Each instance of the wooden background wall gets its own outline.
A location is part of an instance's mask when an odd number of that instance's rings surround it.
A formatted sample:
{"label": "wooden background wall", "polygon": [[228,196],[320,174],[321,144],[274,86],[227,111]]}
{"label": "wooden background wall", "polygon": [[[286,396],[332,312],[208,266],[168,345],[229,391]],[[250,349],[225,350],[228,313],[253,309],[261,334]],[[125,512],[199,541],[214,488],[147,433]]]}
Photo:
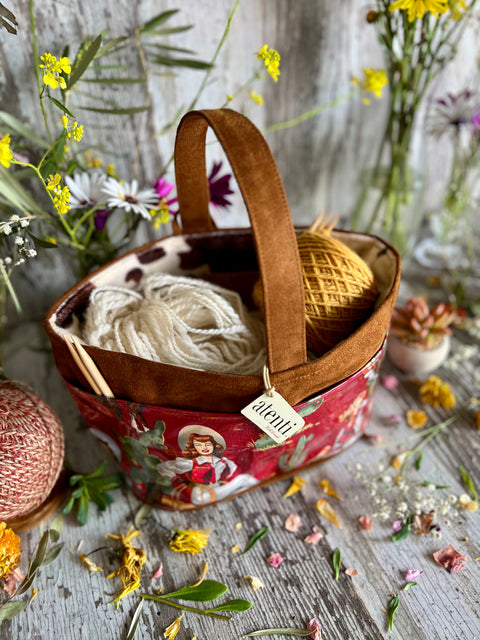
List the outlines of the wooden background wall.
{"label": "wooden background wall", "polygon": [[[276,122],[287,120],[350,92],[352,75],[361,75],[363,67],[383,67],[381,52],[374,29],[365,19],[371,4],[363,0],[324,1],[320,0],[241,0],[227,40],[198,107],[211,108],[223,105],[227,93],[234,93],[259,66],[254,53],[266,42],[281,53],[281,77],[276,85],[268,76],[253,87],[266,101],[262,107],[247,99],[232,103],[232,108],[243,109],[262,130]],[[366,107],[357,96],[294,128],[266,134],[281,171],[295,223],[309,223],[321,209],[339,213],[346,227],[363,170],[372,162],[385,113],[386,101],[374,101]],[[115,162],[120,176],[129,180],[135,174],[145,185],[153,180],[172,152],[174,127],[165,135],[157,135],[180,109],[189,104],[203,79],[203,71],[173,70],[150,68],[149,83],[106,88],[100,85],[81,83],[71,97],[70,105],[85,128],[84,143],[109,150],[107,160]],[[73,54],[85,36],[94,37],[104,29],[110,38],[127,34],[156,14],[169,9],[180,9],[167,25],[193,24],[194,29],[166,37],[162,43],[193,49],[203,61],[212,58],[236,0],[37,0],[34,9],[37,26],[39,51],[59,54],[67,42]],[[19,21],[18,36],[0,29],[0,107],[34,126],[41,122],[32,67],[32,41],[29,23],[29,0],[2,0]],[[438,96],[474,84],[477,72],[477,25],[475,21],[463,40],[455,62],[446,67],[431,86],[425,102],[426,107]],[[417,147],[428,168],[427,206],[432,207],[438,201],[445,176],[448,146],[425,136],[425,123],[423,119],[417,138]],[[106,101],[113,99],[123,106],[138,106],[152,101],[149,113],[126,116],[104,116],[81,110],[98,91]],[[116,59],[129,65],[128,76],[141,74],[138,52],[132,47],[120,52]],[[247,224],[243,213],[226,212],[217,217],[221,225]],[[36,274],[31,286],[48,287],[50,279]],[[218,155],[218,146],[212,145],[210,152],[213,158]]]}

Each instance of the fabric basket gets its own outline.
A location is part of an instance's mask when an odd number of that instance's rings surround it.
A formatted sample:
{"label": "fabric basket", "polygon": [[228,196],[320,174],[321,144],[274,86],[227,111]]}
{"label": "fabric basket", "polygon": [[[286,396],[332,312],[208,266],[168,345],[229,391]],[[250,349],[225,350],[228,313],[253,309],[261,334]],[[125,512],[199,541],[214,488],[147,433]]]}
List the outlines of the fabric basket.
{"label": "fabric basket", "polygon": [[[374,310],[360,327],[322,356],[307,362],[303,282],[296,239],[283,186],[273,156],[261,133],[247,118],[229,109],[189,112],[179,124],[175,148],[175,171],[182,230],[175,235],[149,243],[108,264],[80,282],[53,305],[45,321],[58,370],[66,382],[92,433],[110,450],[125,471],[135,494],[148,503],[168,509],[190,509],[205,506],[286,476],[341,451],[365,431],[371,413],[374,385],[384,352],[385,340],[400,281],[400,258],[396,250],[375,236],[338,230],[332,233],[360,255],[372,269],[379,294]],[[82,318],[94,287],[113,284],[134,288],[141,277],[158,271],[201,278],[239,292],[247,305],[251,304],[251,292],[259,274],[262,282],[268,368],[272,385],[306,422],[300,431],[279,445],[239,412],[264,392],[263,376],[242,376],[209,372],[150,361],[136,356],[85,346],[114,393],[115,399],[94,395],[71,355],[63,338],[70,334],[81,336]],[[209,193],[206,175],[205,143],[208,126],[212,127],[230,162],[250,216],[252,229],[216,229],[208,211]],[[208,443],[204,454],[185,451],[194,437]]]}

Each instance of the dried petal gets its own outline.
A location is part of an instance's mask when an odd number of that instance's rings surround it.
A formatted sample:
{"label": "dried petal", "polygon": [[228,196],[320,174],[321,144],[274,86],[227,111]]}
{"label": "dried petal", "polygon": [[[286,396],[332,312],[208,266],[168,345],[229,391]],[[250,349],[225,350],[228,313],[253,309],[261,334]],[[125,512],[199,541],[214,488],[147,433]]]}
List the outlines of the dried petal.
{"label": "dried petal", "polygon": [[396,469],[400,468],[403,464],[404,463],[407,456],[407,452],[403,452],[395,456],[392,459],[390,464]]}
{"label": "dried petal", "polygon": [[312,632],[309,637],[313,640],[322,640],[322,630],[321,625],[317,618],[312,618],[309,622],[306,629]]}
{"label": "dried petal", "polygon": [[103,569],[98,565],[97,565],[92,561],[84,554],[79,554],[79,558],[83,564],[84,563],[87,567],[89,571],[94,572],[99,571],[103,571]]}
{"label": "dried petal", "polygon": [[267,562],[273,567],[276,568],[283,562],[284,558],[278,553],[274,553],[267,558]]}
{"label": "dried petal", "polygon": [[452,572],[457,572],[464,568],[465,562],[467,561],[467,557],[461,554],[454,549],[452,545],[450,545],[444,549],[438,551],[433,554],[435,561],[446,569]]}
{"label": "dried petal", "polygon": [[164,637],[168,640],[172,640],[175,638],[179,631],[181,627],[181,621],[183,617],[184,614],[183,614],[175,620],[165,629],[164,633]]}
{"label": "dried petal", "polygon": [[186,530],[176,530],[174,535],[169,544],[170,549],[176,552],[180,552],[193,554],[201,552],[208,544],[208,537],[212,530],[196,530],[188,529]]}
{"label": "dried petal", "polygon": [[364,432],[363,437],[369,441],[375,446],[379,446],[383,444],[384,442],[384,438],[382,434],[373,434],[365,433]]}
{"label": "dried petal", "polygon": [[287,518],[284,526],[286,530],[290,532],[294,532],[298,531],[301,525],[301,519],[299,515],[297,514],[291,513]]}
{"label": "dried petal", "polygon": [[16,592],[18,583],[24,579],[23,575],[17,567],[13,572],[9,573],[7,577],[5,578],[3,587],[6,592],[12,597]]}
{"label": "dried petal", "polygon": [[250,580],[252,588],[255,590],[257,590],[261,588],[264,588],[264,585],[262,581],[257,577],[249,575],[245,576],[244,577],[244,578]]}
{"label": "dried petal", "polygon": [[156,579],[162,576],[163,574],[163,565],[161,562],[157,569],[152,576],[151,579],[152,580]]}
{"label": "dried petal", "polygon": [[477,500],[472,499],[468,494],[462,494],[458,499],[459,504],[465,509],[470,511],[474,511],[478,510],[479,505]]}
{"label": "dried petal", "polygon": [[395,426],[401,423],[401,417],[397,414],[392,414],[384,418],[384,424],[387,426]]}
{"label": "dried petal", "polygon": [[358,518],[358,521],[361,527],[367,531],[371,531],[372,529],[372,518],[367,515],[363,515]]}
{"label": "dried petal", "polygon": [[238,543],[232,547],[230,551],[235,554],[240,552],[240,547]]}
{"label": "dried petal", "polygon": [[430,533],[434,522],[434,511],[430,511],[429,513],[423,513],[415,515],[413,519],[413,532],[417,535],[424,535]]}
{"label": "dried petal", "polygon": [[342,528],[340,523],[334,511],[325,498],[317,502],[316,507],[320,514],[328,520],[337,526],[337,527]]}
{"label": "dried petal", "polygon": [[306,536],[306,537],[303,542],[314,545],[318,544],[321,538],[322,539],[324,535],[322,531],[316,526],[313,527],[313,532]]}
{"label": "dried petal", "polygon": [[399,382],[398,378],[397,377],[392,375],[387,375],[389,376],[383,376],[381,380],[381,383],[383,387],[390,391],[392,391],[398,386]]}
{"label": "dried petal", "polygon": [[350,576],[358,576],[359,574],[358,570],[357,570],[353,568],[346,568],[345,571],[346,574]]}
{"label": "dried petal", "polygon": [[406,420],[409,427],[413,429],[419,429],[423,428],[426,424],[428,420],[428,416],[423,410],[417,411],[411,410],[406,411]]}
{"label": "dried petal", "polygon": [[417,580],[419,576],[424,572],[418,569],[410,569],[405,572],[405,573],[404,577],[407,582],[412,582]]}
{"label": "dried petal", "polygon": [[319,482],[319,486],[324,490],[322,491],[328,495],[329,495],[338,499],[342,499],[341,498],[334,490],[331,486],[328,479],[324,479]]}
{"label": "dried petal", "polygon": [[305,480],[299,476],[294,476],[293,480],[289,488],[283,497],[287,498],[296,493],[302,490],[306,484]]}

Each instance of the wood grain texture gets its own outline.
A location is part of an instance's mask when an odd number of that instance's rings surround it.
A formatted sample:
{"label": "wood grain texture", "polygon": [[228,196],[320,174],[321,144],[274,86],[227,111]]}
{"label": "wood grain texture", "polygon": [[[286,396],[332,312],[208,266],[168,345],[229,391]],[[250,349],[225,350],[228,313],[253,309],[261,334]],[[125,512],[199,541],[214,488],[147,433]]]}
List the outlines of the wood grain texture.
{"label": "wood grain texture", "polygon": [[[479,603],[480,583],[478,568],[480,518],[478,512],[460,511],[442,531],[442,537],[412,535],[401,543],[391,542],[391,519],[374,518],[372,532],[366,532],[358,526],[358,516],[373,513],[378,506],[355,475],[357,463],[374,472],[398,450],[393,444],[385,450],[363,440],[342,454],[302,474],[307,483],[304,490],[287,499],[282,497],[291,482],[279,482],[215,506],[188,513],[174,513],[155,510],[142,527],[138,544],[148,555],[141,588],[148,593],[159,587],[166,592],[198,580],[206,560],[209,564],[208,577],[228,584],[230,598],[244,598],[253,602],[255,607],[225,623],[186,612],[178,639],[205,638],[240,638],[242,634],[260,628],[281,626],[304,627],[314,615],[322,621],[324,638],[336,640],[350,638],[372,640],[394,637],[404,640],[470,640],[480,637]],[[79,527],[69,515],[61,536],[66,548],[54,564],[43,569],[36,582],[38,596],[20,616],[1,626],[0,637],[67,640],[74,638],[113,640],[124,637],[137,602],[135,594],[123,600],[118,610],[108,603],[118,584],[104,577],[116,567],[117,558],[110,549],[93,554],[90,558],[105,568],[103,573],[89,573],[77,557],[105,545],[105,533],[127,532],[141,504],[127,488],[115,492],[115,503],[102,514],[94,508],[86,527]],[[26,324],[15,332],[10,343],[9,375],[30,382],[58,413],[65,427],[67,457],[77,471],[89,472],[105,457],[105,452],[90,435],[53,366],[50,355],[34,349],[45,343],[38,325]],[[459,419],[426,453],[422,468],[429,481],[451,486],[447,493],[464,493],[458,471],[459,464],[469,469],[476,487],[480,486],[480,441],[471,413]],[[384,427],[386,418],[395,412],[402,416],[408,408],[419,408],[418,387],[400,373],[401,386],[393,393],[378,385],[369,433],[383,435],[388,443],[413,435],[406,426]],[[172,552],[168,547],[168,533],[176,528],[212,529],[209,546],[200,554],[191,557]],[[152,602],[145,602],[137,638],[158,638],[180,612]],[[442,368],[438,373],[453,384],[459,405],[480,392],[477,358],[464,362],[460,374]],[[317,482],[326,477],[343,499],[328,498],[342,524],[341,530],[321,517],[314,505],[324,495]],[[450,544],[468,557],[466,567],[457,574],[451,574],[433,562],[433,552]],[[243,549],[251,535],[267,524],[270,533],[244,556],[230,553],[235,542]],[[392,595],[399,594],[402,601],[395,617],[394,634],[389,634],[385,609]],[[411,567],[424,570],[415,588],[403,593],[404,572]],[[39,529],[21,535],[26,556],[32,552],[40,537]],[[297,533],[286,532],[283,524],[290,513],[299,513],[303,524]],[[342,568],[338,581],[333,578],[332,555],[337,547],[342,552]],[[303,539],[318,525],[325,534],[316,547],[306,544]],[[268,565],[265,558],[277,551],[286,559],[277,570]],[[257,575],[266,586],[253,592],[246,575]],[[445,410],[429,408],[432,423],[445,417]],[[164,569],[163,577],[152,583],[150,577],[162,561]],[[396,373],[386,359],[381,374]],[[359,575],[351,577],[344,572],[347,567],[358,569]],[[455,343],[466,339],[464,333],[457,333]]]}

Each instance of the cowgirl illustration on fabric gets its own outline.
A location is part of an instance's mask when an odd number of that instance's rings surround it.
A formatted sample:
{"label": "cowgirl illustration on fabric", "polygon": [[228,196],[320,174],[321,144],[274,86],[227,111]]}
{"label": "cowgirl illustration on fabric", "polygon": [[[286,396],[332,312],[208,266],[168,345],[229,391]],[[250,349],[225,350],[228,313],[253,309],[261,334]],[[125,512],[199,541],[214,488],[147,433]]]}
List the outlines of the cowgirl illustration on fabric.
{"label": "cowgirl illustration on fabric", "polygon": [[214,430],[200,425],[189,425],[180,430],[178,437],[178,444],[181,451],[181,457],[158,464],[157,468],[161,476],[170,478],[172,487],[171,496],[179,500],[197,505],[203,505],[216,501],[247,489],[258,483],[257,478],[248,474],[238,474],[235,462],[222,456],[226,446],[224,438]]}

